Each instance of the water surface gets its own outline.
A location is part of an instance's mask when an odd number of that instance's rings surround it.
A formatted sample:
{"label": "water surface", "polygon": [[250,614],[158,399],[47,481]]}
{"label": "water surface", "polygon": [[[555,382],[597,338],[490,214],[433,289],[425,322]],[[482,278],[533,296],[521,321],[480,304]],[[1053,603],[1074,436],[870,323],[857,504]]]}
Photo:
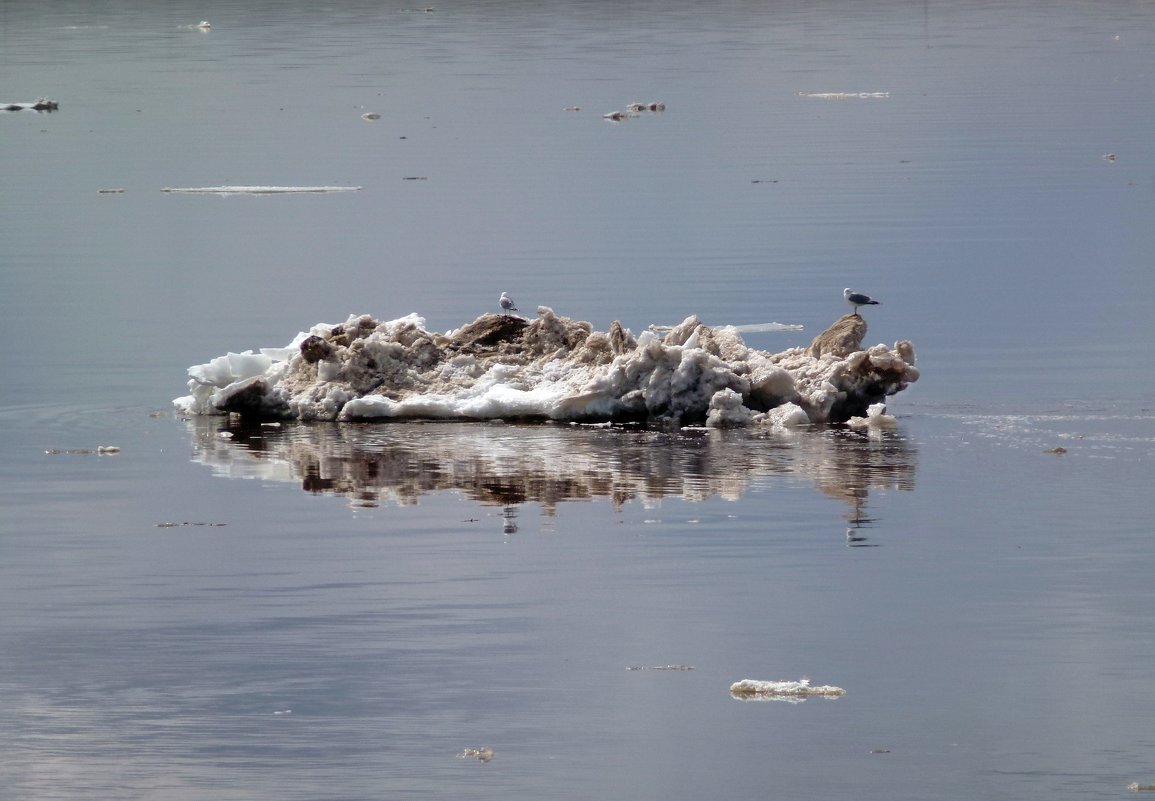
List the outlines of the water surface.
{"label": "water surface", "polygon": [[[58,113],[1,113],[0,329],[6,341],[0,399],[0,782],[13,799],[611,798],[1083,798],[1153,781],[1151,611],[1155,383],[1145,366],[1153,336],[1152,8],[1126,2],[1043,9],[1027,3],[499,3],[407,4],[270,2],[140,10],[11,1],[0,3],[1,101],[59,100]],[[803,334],[749,334],[748,345],[773,351],[804,343],[841,313],[844,285],[882,299],[868,311],[869,341],[914,340],[924,378],[890,403],[900,428],[877,438],[834,428],[791,435],[495,424],[230,428],[226,420],[178,421],[168,410],[191,366],[229,350],[282,345],[311,324],[362,312],[387,319],[415,311],[441,331],[493,310],[503,289],[530,312],[540,303],[604,329],[616,318],[636,331],[696,314],[709,323],[801,322]],[[732,681],[801,677],[846,688],[839,700],[752,704],[729,698]],[[236,198],[162,193],[164,186],[361,185],[359,193]],[[602,114],[653,99],[667,107],[615,125]],[[806,93],[887,92],[887,97],[827,100]],[[495,749],[490,763],[456,756],[481,745]],[[67,453],[115,444],[120,454]]]}

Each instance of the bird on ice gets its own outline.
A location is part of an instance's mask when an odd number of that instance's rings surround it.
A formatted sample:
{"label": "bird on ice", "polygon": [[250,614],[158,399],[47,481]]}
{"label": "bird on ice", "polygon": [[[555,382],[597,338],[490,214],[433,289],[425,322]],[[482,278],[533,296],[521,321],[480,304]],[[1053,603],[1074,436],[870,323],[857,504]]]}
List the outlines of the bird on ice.
{"label": "bird on ice", "polygon": [[847,303],[854,307],[854,314],[858,316],[858,307],[865,305],[879,305],[879,301],[877,301],[864,294],[854,292],[849,288],[845,288],[843,294]]}
{"label": "bird on ice", "polygon": [[513,300],[509,297],[507,293],[503,292],[500,297],[499,302],[500,306],[504,313],[507,313],[511,311],[516,312],[520,311],[516,307]]}

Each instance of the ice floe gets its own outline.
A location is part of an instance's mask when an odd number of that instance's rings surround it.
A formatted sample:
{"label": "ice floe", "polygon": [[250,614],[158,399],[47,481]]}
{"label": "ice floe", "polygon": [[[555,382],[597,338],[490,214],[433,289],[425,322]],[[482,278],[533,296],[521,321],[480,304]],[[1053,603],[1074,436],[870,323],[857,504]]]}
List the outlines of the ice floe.
{"label": "ice floe", "polygon": [[224,185],[222,186],[192,187],[170,187],[162,188],[161,192],[170,193],[201,194],[282,194],[305,193],[326,193],[352,191],[359,191],[363,187],[355,186],[298,186]]}
{"label": "ice floe", "polygon": [[741,700],[776,700],[797,703],[812,697],[837,698],[844,696],[846,692],[843,688],[830,685],[811,685],[809,679],[803,678],[797,681],[789,680],[762,680],[744,679],[731,685],[730,690],[731,696]]}
{"label": "ice floe", "polygon": [[848,420],[919,378],[910,342],[859,348],[867,326],[860,316],[845,315],[807,347],[794,347],[775,354],[747,347],[735,327],[708,327],[693,315],[661,336],[647,329],[637,337],[615,321],[607,332],[594,331],[592,324],[560,316],[543,305],[533,321],[514,315],[487,314],[445,335],[426,330],[425,320],[414,313],[388,322],[357,314],[338,324],[319,324],[297,335],[286,347],[227,354],[188,369],[190,394],[173,400],[177,410],[188,415],[235,413],[251,419],[363,421],[408,419],[606,421],[656,421],[683,425],[704,423],[712,427],[783,427]]}
{"label": "ice floe", "polygon": [[30,110],[40,112],[51,112],[59,109],[59,103],[55,101],[45,98],[38,98],[34,101],[29,103],[4,103],[0,104],[0,111],[13,111]]}
{"label": "ice floe", "polygon": [[494,749],[488,746],[470,747],[464,749],[458,756],[458,758],[469,759],[476,759],[482,762],[490,762],[494,757]]}
{"label": "ice floe", "polygon": [[889,98],[890,92],[820,92],[816,93],[798,92],[798,96],[809,98],[836,100],[865,99],[884,99]]}

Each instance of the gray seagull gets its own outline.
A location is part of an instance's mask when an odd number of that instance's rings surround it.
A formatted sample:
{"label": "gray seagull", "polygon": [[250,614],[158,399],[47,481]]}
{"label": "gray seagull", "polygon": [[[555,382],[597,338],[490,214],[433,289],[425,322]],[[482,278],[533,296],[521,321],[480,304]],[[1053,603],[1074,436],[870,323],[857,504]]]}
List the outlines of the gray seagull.
{"label": "gray seagull", "polygon": [[845,288],[843,294],[845,299],[854,309],[854,314],[858,316],[858,307],[865,305],[879,305],[879,301],[877,301],[864,294],[854,292],[849,288]]}
{"label": "gray seagull", "polygon": [[509,297],[507,293],[503,292],[500,297],[499,304],[505,314],[511,311],[515,312],[519,311],[516,307],[513,300]]}

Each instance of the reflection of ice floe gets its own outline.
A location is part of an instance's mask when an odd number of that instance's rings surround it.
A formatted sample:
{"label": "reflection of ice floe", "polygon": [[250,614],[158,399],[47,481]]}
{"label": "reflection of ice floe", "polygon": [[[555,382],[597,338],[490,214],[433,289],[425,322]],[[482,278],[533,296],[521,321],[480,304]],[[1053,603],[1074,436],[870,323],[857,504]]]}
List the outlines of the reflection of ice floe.
{"label": "reflection of ice floe", "polygon": [[318,324],[283,347],[228,354],[189,369],[191,394],[173,402],[185,414],[237,413],[248,418],[359,421],[398,419],[544,419],[566,421],[667,421],[679,424],[705,422],[711,426],[784,426],[849,419],[919,378],[910,342],[859,349],[867,325],[861,317],[847,314],[805,348],[797,347],[775,354],[747,348],[735,327],[706,327],[693,315],[662,336],[647,330],[637,338],[615,321],[608,332],[596,332],[590,323],[558,316],[548,307],[539,307],[537,320],[491,313],[444,335],[427,331],[417,314],[386,322],[367,315],[353,316],[340,325]]}
{"label": "reflection of ice floe", "polygon": [[893,434],[880,442],[833,429],[801,436],[784,433],[751,436],[746,432],[708,431],[700,429],[654,430],[628,426],[520,425],[458,423],[420,423],[386,426],[356,426],[324,423],[252,426],[230,417],[230,438],[219,437],[221,418],[199,417],[189,421],[196,459],[223,476],[298,483],[306,492],[342,495],[363,506],[416,504],[423,495],[452,490],[484,505],[503,508],[503,522],[517,524],[511,505],[535,502],[550,516],[562,501],[608,498],[617,508],[633,500],[654,501],[670,496],[698,502],[714,497],[738,499],[753,485],[778,477],[803,476],[825,494],[847,504],[861,518],[861,509],[871,489],[913,489],[917,453],[907,441]]}
{"label": "reflection of ice floe", "polygon": [[811,685],[809,679],[804,678],[797,681],[788,680],[772,681],[745,679],[731,684],[730,691],[732,697],[742,700],[784,701],[794,703],[798,703],[812,697],[837,698],[844,696],[847,692],[842,688],[830,685]]}

